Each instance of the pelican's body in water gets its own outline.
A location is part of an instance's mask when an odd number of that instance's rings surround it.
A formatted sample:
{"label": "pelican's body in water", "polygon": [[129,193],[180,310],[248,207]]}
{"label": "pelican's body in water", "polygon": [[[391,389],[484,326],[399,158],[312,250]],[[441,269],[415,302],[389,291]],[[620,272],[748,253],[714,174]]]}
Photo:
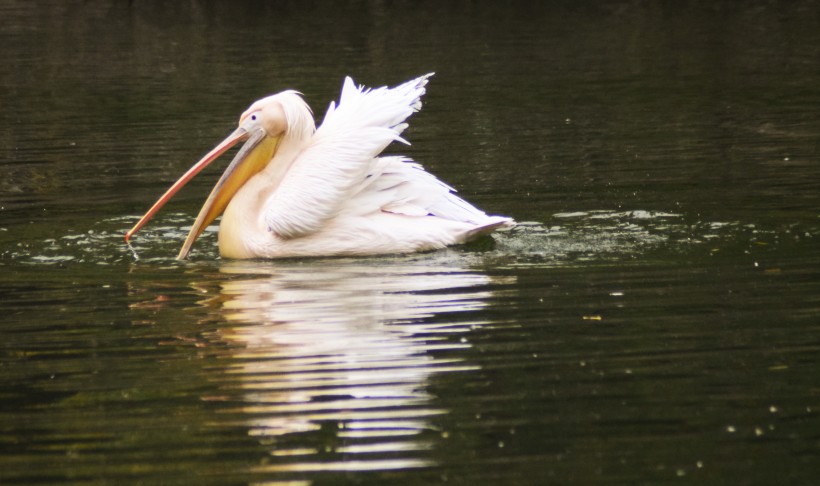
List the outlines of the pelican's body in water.
{"label": "pelican's body in water", "polygon": [[454,194],[454,190],[403,156],[379,156],[390,143],[404,140],[399,136],[407,126],[405,120],[420,108],[429,74],[392,88],[366,89],[346,77],[338,105],[332,102],[321,125],[317,130],[310,109],[297,91],[286,91],[256,101],[240,117],[238,128],[179,179],[126,235],[126,241],[138,230],[185,184],[206,166],[239,141],[246,141],[214,188],[190,231],[178,258],[186,258],[195,240],[214,219],[222,215],[218,238],[220,254],[228,258],[266,258],[404,253],[442,248],[449,245],[464,243],[499,228],[511,227],[514,223],[511,218],[488,215]]}

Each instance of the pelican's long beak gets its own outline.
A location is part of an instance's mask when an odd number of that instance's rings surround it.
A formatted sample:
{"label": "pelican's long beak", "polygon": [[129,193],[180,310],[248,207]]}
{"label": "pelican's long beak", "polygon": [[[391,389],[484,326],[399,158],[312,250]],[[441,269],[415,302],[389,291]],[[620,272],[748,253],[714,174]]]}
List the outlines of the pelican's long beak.
{"label": "pelican's long beak", "polygon": [[126,241],[143,226],[186,184],[196,175],[234,145],[241,141],[246,140],[211,192],[192,227],[177,258],[185,259],[195,241],[209,224],[221,214],[236,193],[248,179],[263,169],[269,162],[278,145],[280,137],[269,137],[264,129],[257,128],[249,132],[245,127],[239,127],[195,164],[164,193],[125,236]]}

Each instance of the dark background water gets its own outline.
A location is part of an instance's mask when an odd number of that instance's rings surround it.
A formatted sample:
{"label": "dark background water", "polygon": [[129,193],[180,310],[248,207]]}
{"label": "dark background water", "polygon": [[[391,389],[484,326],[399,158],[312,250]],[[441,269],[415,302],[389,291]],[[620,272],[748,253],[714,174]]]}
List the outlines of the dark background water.
{"label": "dark background water", "polygon": [[[820,160],[820,4],[814,1],[766,2],[389,2],[23,2],[0,0],[0,461],[2,483],[409,483],[653,483],[810,484],[820,477]],[[347,74],[369,86],[393,85],[429,71],[437,72],[406,136],[414,145],[388,149],[412,156],[483,209],[521,221],[517,230],[468,247],[410,256],[258,262],[220,261],[212,229],[198,244],[190,263],[172,259],[219,169],[202,174],[126,247],[121,236],[171,181],[231,130],[250,101],[283,89],[299,89],[320,119]]]}

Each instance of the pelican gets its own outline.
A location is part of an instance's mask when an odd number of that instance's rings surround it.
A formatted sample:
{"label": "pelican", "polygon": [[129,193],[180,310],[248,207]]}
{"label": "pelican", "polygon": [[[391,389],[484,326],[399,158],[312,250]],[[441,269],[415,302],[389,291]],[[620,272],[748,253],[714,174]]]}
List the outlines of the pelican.
{"label": "pelican", "polygon": [[325,256],[354,256],[425,251],[463,243],[500,228],[514,226],[512,218],[488,215],[456,195],[455,191],[406,156],[379,156],[392,141],[407,143],[400,135],[407,126],[406,119],[421,108],[421,100],[431,73],[392,88],[369,89],[355,84],[349,76],[345,79],[338,104],[331,102],[320,128],[316,129],[311,110],[298,91],[288,90],[256,101],[240,116],[238,127],[176,181],[125,235],[126,242],[193,177],[238,142],[244,142],[206,200],[187,237],[177,258],[186,259],[197,237],[221,214],[218,245],[221,257],[238,259]]}

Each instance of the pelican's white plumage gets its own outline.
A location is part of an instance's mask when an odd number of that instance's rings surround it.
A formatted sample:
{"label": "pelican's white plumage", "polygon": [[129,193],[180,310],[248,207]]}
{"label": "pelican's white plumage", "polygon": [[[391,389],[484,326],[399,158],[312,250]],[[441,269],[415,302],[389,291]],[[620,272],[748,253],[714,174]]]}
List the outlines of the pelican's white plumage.
{"label": "pelican's white plumage", "polygon": [[[409,159],[399,156],[380,156],[381,152],[394,141],[404,142],[400,135],[407,126],[406,119],[421,108],[421,99],[431,73],[393,88],[366,89],[346,77],[338,105],[331,103],[320,127],[316,130],[310,110],[298,93],[287,91],[256,101],[240,118],[240,127],[173,186],[128,234],[135,232],[183,184],[236,141],[249,139],[212,193],[180,254],[184,259],[194,240],[221,209],[219,200],[228,199],[219,229],[219,245],[221,256],[233,258],[273,258],[299,256],[364,255],[408,252],[435,249],[466,242],[482,234],[515,224],[510,218],[487,215],[456,195],[455,191]],[[251,167],[255,163],[259,168],[250,168],[240,177],[233,173],[245,164]],[[238,181],[240,185],[235,191],[222,188]],[[255,158],[257,162],[243,162]]]}

